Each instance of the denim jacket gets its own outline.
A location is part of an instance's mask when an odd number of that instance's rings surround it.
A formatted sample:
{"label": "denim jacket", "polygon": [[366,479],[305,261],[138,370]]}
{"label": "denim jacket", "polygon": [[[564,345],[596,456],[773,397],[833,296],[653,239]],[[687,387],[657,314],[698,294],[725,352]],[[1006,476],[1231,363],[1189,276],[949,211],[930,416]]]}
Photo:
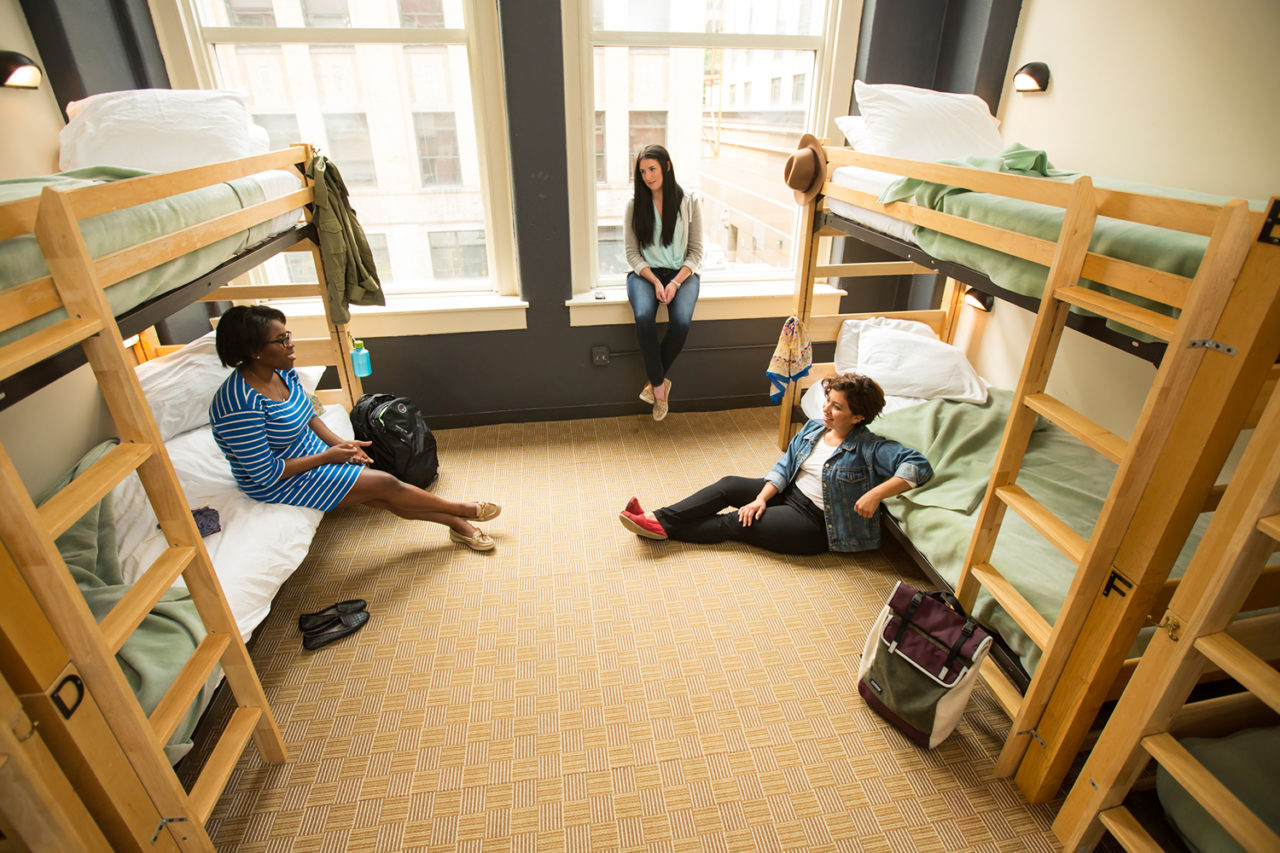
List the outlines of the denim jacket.
{"label": "denim jacket", "polygon": [[[868,490],[896,475],[919,486],[931,479],[933,471],[924,455],[895,441],[881,437],[859,423],[849,434],[824,465],[822,480],[825,521],[830,548],[835,551],[858,551],[874,549],[879,546],[880,524],[878,516],[868,519],[857,514],[854,509],[857,500]],[[802,465],[826,430],[822,421],[814,419],[807,422],[795,437],[766,479],[781,491],[794,480]]]}

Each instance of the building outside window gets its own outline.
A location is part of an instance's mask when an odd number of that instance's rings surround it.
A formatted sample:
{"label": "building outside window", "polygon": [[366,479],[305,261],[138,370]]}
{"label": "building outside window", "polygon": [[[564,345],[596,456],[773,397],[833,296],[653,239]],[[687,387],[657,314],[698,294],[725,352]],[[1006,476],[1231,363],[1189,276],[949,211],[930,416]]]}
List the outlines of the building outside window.
{"label": "building outside window", "polygon": [[[792,280],[798,206],[783,181],[760,176],[781,176],[786,157],[804,131],[817,128],[816,116],[809,114],[809,83],[825,74],[836,42],[826,23],[842,0],[646,0],[563,0],[570,19],[582,22],[577,32],[586,45],[566,48],[566,67],[595,57],[579,76],[592,87],[590,92],[567,91],[572,133],[595,134],[597,165],[579,184],[570,161],[571,187],[592,197],[573,209],[585,211],[587,233],[596,233],[596,252],[574,255],[574,289],[579,293],[598,285],[622,285],[626,268],[617,239],[626,202],[632,195],[632,160],[643,143],[658,142],[669,149],[679,182],[700,195],[703,204],[704,282]],[[599,146],[604,144],[608,161],[606,180],[599,179]],[[762,87],[769,97],[757,101],[753,90]],[[625,122],[626,135],[611,133]],[[790,78],[790,98],[782,86]],[[601,140],[600,127],[612,130]]]}
{"label": "building outside window", "polygon": [[596,168],[595,173],[597,182],[603,182],[607,179],[606,138],[606,115],[604,111],[595,111],[595,156]]}
{"label": "building outside window", "polygon": [[[266,130],[273,149],[302,141],[316,145],[342,172],[366,235],[373,235],[380,277],[392,308],[398,295],[472,291],[517,296],[513,215],[496,9],[479,0],[172,0],[198,20],[197,42],[208,51],[195,57],[212,77],[209,85],[247,92],[249,110]],[[294,280],[309,258],[291,254],[271,259],[253,274],[268,280]]]}

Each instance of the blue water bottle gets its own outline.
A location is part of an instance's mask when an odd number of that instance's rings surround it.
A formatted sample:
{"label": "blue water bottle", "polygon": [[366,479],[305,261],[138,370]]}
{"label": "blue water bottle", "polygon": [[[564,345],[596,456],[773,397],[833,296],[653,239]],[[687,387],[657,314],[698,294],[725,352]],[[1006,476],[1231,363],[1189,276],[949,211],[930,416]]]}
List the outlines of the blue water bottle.
{"label": "blue water bottle", "polygon": [[361,377],[368,377],[371,373],[371,357],[362,340],[354,340],[353,347],[350,354],[352,366],[356,376]]}

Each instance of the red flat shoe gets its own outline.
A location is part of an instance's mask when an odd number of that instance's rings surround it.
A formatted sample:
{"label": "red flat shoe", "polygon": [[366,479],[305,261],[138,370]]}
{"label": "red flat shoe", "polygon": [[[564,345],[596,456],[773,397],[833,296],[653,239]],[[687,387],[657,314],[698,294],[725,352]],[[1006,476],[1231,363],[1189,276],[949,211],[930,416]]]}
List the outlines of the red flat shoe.
{"label": "red flat shoe", "polygon": [[638,501],[637,497],[633,496],[624,508],[624,512],[643,515],[643,511]]}
{"label": "red flat shoe", "polygon": [[649,519],[642,514],[630,512],[624,509],[619,515],[619,519],[623,526],[632,532],[642,537],[657,540],[666,540],[668,536],[659,522]]}

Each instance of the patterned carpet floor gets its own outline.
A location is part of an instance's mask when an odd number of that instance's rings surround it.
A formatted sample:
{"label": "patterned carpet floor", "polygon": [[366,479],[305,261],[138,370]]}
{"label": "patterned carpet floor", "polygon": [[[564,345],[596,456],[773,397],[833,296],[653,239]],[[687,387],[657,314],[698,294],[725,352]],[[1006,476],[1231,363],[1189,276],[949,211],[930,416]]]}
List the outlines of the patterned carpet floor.
{"label": "patterned carpet floor", "polygon": [[[924,581],[895,543],[865,554],[787,558],[738,545],[698,546],[642,540],[620,527],[615,515],[632,493],[648,508],[673,501],[727,473],[763,475],[776,460],[776,408],[672,415],[661,425],[641,416],[438,431],[442,475],[433,490],[448,497],[498,500],[503,515],[484,526],[499,542],[496,551],[481,555],[449,542],[445,528],[361,508],[328,514],[301,569],[285,584],[251,649],[291,756],[288,764],[268,765],[247,749],[207,827],[219,850],[230,851],[802,851],[1044,851],[1060,849],[1049,828],[1060,801],[1029,806],[1010,780],[992,778],[993,761],[1009,722],[980,685],[956,733],[935,751],[921,750],[870,711],[856,693],[857,666],[867,630],[897,579]],[[312,653],[302,650],[295,616],[353,596],[367,599],[371,618],[364,630]],[[219,701],[210,712],[214,726],[229,710]],[[180,771],[198,764],[200,747]]]}

